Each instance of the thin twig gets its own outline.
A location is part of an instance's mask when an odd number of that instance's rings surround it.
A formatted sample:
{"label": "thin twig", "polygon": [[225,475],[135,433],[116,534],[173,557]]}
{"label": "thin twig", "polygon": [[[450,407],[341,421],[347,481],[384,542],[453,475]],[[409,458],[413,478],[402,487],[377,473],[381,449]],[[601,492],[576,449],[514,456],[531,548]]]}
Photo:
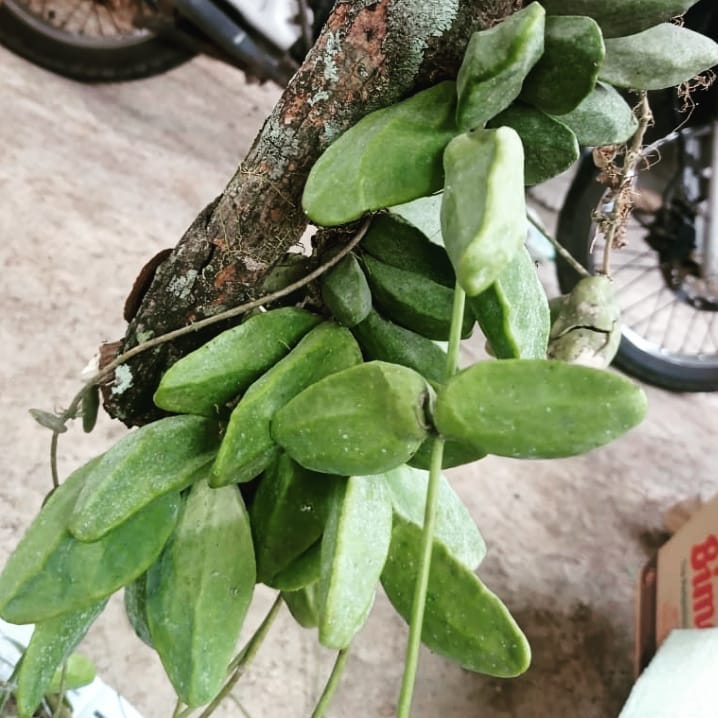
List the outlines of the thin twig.
{"label": "thin twig", "polygon": [[323,718],[341,680],[349,654],[349,647],[338,651],[336,659],[333,668],[320,698],[312,714],[311,718]]}
{"label": "thin twig", "polygon": [[641,91],[640,100],[635,110],[638,122],[638,127],[626,150],[621,170],[617,179],[617,188],[612,191],[613,205],[611,211],[608,215],[598,214],[600,231],[604,236],[604,247],[602,267],[602,274],[610,276],[611,252],[622,232],[627,218],[633,205],[633,186],[635,182],[637,165],[643,157],[643,144],[646,131],[653,119],[646,91]]}
{"label": "thin twig", "polygon": [[208,718],[231,691],[255,656],[267,634],[283,603],[280,593],[273,603],[268,613],[245,647],[240,653],[240,658],[233,666],[233,671],[223,687],[218,694],[198,718]]}
{"label": "thin twig", "polygon": [[542,235],[546,240],[550,242],[556,251],[576,272],[585,277],[591,276],[590,272],[559,242],[546,231],[537,220],[527,213],[528,220]]}
{"label": "thin twig", "polygon": [[[296,291],[321,276],[345,257],[363,239],[371,222],[371,217],[367,217],[347,245],[320,266],[302,278],[281,289],[215,315],[199,320],[179,329],[168,332],[141,343],[121,354],[95,374],[86,382],[72,400],[66,410],[59,415],[64,422],[76,417],[84,394],[88,389],[101,383],[110,376],[117,368],[136,356],[150,349],[228,319],[234,318],[260,306],[273,302]],[[53,486],[57,487],[59,483],[57,472],[57,449],[59,432],[53,431],[50,450],[50,458]]]}
{"label": "thin twig", "polygon": [[59,436],[59,432],[53,431],[50,446],[50,465],[53,488],[58,488],[60,483],[59,480],[57,454],[57,449]]}

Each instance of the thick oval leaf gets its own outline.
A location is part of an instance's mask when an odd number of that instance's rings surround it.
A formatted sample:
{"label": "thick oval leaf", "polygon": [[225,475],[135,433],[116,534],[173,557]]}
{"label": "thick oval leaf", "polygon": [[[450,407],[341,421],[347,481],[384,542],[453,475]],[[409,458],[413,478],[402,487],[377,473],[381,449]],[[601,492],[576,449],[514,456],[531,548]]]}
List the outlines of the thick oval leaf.
{"label": "thick oval leaf", "polygon": [[368,283],[359,263],[353,254],[348,254],[338,264],[322,277],[321,286],[321,293],[322,299],[336,320],[341,324],[347,327],[353,327],[366,318],[372,308],[372,300],[371,293]]}
{"label": "thick oval leaf", "polygon": [[491,454],[520,458],[555,458],[579,454],[612,441],[640,422],[646,412],[646,399],[642,389],[624,377],[605,371],[557,361],[516,359],[479,363],[455,375],[438,392],[434,417],[435,424],[440,433],[450,439],[476,444]]}
{"label": "thick oval leaf", "polygon": [[406,462],[428,435],[425,423],[424,409],[431,395],[431,389],[424,378],[414,371],[405,367],[378,361],[373,361],[342,371],[312,385],[277,412],[272,423],[272,436],[296,462],[312,470],[346,476],[379,474]]}
{"label": "thick oval leaf", "polygon": [[579,149],[577,140],[573,132],[566,125],[535,108],[521,103],[516,103],[490,121],[487,126],[492,127],[508,126],[515,130],[521,139],[524,150],[524,181],[526,185],[539,184],[559,174],[570,167],[579,158]]}
{"label": "thick oval leaf", "polygon": [[218,692],[224,682],[255,584],[255,562],[249,520],[242,498],[236,486],[212,489],[203,481],[194,485],[186,498],[176,530],[158,560],[147,573],[147,618],[153,644],[180,699],[190,707],[208,703]]}
{"label": "thick oval leaf", "polygon": [[491,130],[480,130],[458,136],[447,146],[444,156],[446,180],[441,209],[442,232],[446,249],[454,266],[458,281],[468,296],[474,296],[489,287],[512,259],[526,239],[526,212],[524,195],[523,152],[521,140],[515,131],[507,127]]}
{"label": "thick oval leaf", "polygon": [[154,397],[155,405],[172,412],[203,415],[213,417],[230,401],[246,390],[251,383],[283,357],[309,330],[321,321],[321,317],[299,308],[285,307],[252,316],[241,324],[222,333],[174,364],[163,376]]}
{"label": "thick oval leaf", "polygon": [[597,82],[596,87],[574,110],[557,118],[574,132],[580,146],[597,147],[614,144],[623,144],[631,138],[637,129],[638,122],[630,106],[614,88],[601,82]]}
{"label": "thick oval leaf", "polygon": [[176,524],[180,502],[179,493],[171,492],[154,501],[98,540],[90,543],[82,542],[73,537],[66,528],[69,514],[89,473],[95,468],[97,459],[75,472],[53,494],[34,521],[9,559],[0,577],[0,616],[13,623],[34,623],[84,608],[110,595],[142,574],[156,559]]}
{"label": "thick oval leaf", "polygon": [[639,33],[606,41],[606,58],[599,74],[600,79],[614,86],[644,90],[654,90],[672,87],[687,81],[718,63],[718,44],[704,35],[670,23],[663,23]]}
{"label": "thick oval leaf", "polygon": [[447,360],[446,352],[433,341],[419,334],[384,319],[377,313],[372,311],[367,318],[352,330],[367,360],[378,360],[402,365],[415,370],[431,382],[442,382],[445,375]]}
{"label": "thick oval leaf", "polygon": [[[460,664],[466,669],[495,676],[510,677],[523,673],[530,664],[530,648],[522,632],[502,602],[460,561],[439,541],[434,540],[421,641],[432,650]],[[392,605],[405,620],[409,621],[418,571],[421,543],[421,529],[415,524],[395,515],[389,554],[381,578],[381,582]]]}
{"label": "thick oval leaf", "polygon": [[540,58],[544,48],[544,8],[537,2],[532,2],[529,6],[489,29],[474,33],[469,42],[457,78],[457,92],[458,96],[457,121],[461,129],[466,130],[484,126],[487,121],[510,105],[519,94],[525,77]]}
{"label": "thick oval leaf", "polygon": [[340,649],[348,647],[356,633],[361,629],[372,607],[380,576],[388,553],[392,526],[392,506],[384,475],[370,476],[354,476],[336,485],[321,549],[321,575],[318,589],[319,607],[319,641],[326,647]]}
{"label": "thick oval leaf", "polygon": [[550,327],[550,314],[547,297],[538,276],[535,265],[524,246],[516,255],[488,289],[475,297],[469,298],[469,305],[494,353],[497,358],[545,358]]}
{"label": "thick oval leaf", "polygon": [[[60,688],[53,686],[53,679],[59,667],[71,658],[72,653],[106,605],[107,601],[103,599],[82,609],[61,615],[37,624],[19,665],[17,676],[17,687],[15,692],[18,714],[21,718],[32,716],[42,700],[45,693]],[[94,666],[89,681],[81,679],[87,678],[87,670],[81,675],[66,676],[65,685],[67,689],[77,688],[92,680],[94,676]]]}
{"label": "thick oval leaf", "polygon": [[597,21],[605,37],[609,38],[636,33],[682,14],[697,2],[694,0],[542,0],[548,14],[553,15],[581,15],[591,17]]}
{"label": "thick oval leaf", "polygon": [[286,568],[319,540],[324,530],[335,478],[326,474],[319,475],[304,468],[291,459],[287,454],[283,453],[268,468],[262,476],[250,509],[251,525],[256,557],[258,581],[268,583],[278,573]]}
{"label": "thick oval leaf", "polygon": [[[471,515],[446,478],[442,475],[440,479],[436,513],[434,541],[442,544],[453,557],[472,572],[479,566],[486,553],[486,545]],[[384,474],[390,494],[394,513],[403,520],[415,524],[420,530],[424,524],[425,506],[429,480],[428,472],[406,466],[402,466]]]}
{"label": "thick oval leaf", "polygon": [[197,416],[184,415],[164,418],[129,433],[108,450],[88,476],[72,511],[68,526],[73,535],[83,541],[94,541],[122,523],[156,498],[166,493],[181,490],[190,485],[215,457],[219,440],[218,426],[215,421]]}
{"label": "thick oval leaf", "polygon": [[599,27],[595,21],[588,17],[572,16],[547,17],[544,54],[526,79],[520,97],[547,113],[560,115],[571,111],[593,90],[605,53],[604,41]]}
{"label": "thick oval leaf", "polygon": [[548,349],[548,358],[555,359],[597,368],[605,368],[611,363],[618,349],[621,337],[620,316],[620,307],[615,297],[612,280],[606,276],[585,277],[578,282],[572,291],[562,302],[558,315],[552,325]]}
{"label": "thick oval leaf", "polygon": [[343,224],[357,219],[367,212],[397,204],[430,194],[441,189],[443,182],[441,155],[446,144],[457,132],[454,119],[456,103],[455,82],[447,81],[416,94],[404,101],[369,114],[337,139],[321,156],[312,168],[305,186],[302,202],[304,210],[310,219],[319,225],[330,226]]}
{"label": "thick oval leaf", "polygon": [[276,364],[250,387],[232,413],[215,462],[212,468],[211,485],[218,486],[249,481],[264,471],[279,454],[279,449],[270,435],[270,423],[276,411],[307,387],[330,374],[360,363],[362,359],[360,349],[349,330],[331,322],[325,322],[309,332],[291,352]]}
{"label": "thick oval leaf", "polygon": [[[363,260],[376,307],[385,316],[400,325],[430,339],[442,341],[448,340],[451,326],[453,306],[453,290],[421,275],[386,264],[365,254]],[[468,337],[471,333],[474,322],[472,317],[464,316],[462,326],[462,337]]]}
{"label": "thick oval leaf", "polygon": [[[384,213],[375,217],[365,237],[360,244],[361,249],[385,264],[425,277],[433,282],[453,289],[455,282],[455,274],[449,258],[444,249],[428,239],[420,229],[394,215]],[[436,205],[437,219],[439,205]]]}

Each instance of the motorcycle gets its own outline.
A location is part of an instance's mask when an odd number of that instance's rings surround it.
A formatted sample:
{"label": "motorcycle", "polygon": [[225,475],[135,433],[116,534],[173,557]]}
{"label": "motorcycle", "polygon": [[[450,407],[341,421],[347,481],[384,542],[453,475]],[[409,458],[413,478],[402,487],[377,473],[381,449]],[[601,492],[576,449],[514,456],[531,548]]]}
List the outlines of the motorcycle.
{"label": "motorcycle", "polygon": [[284,87],[312,45],[332,9],[333,0],[0,0],[0,44],[40,66],[70,78],[87,82],[104,82],[137,79],[161,73],[187,61],[199,53],[208,54],[240,68],[252,79],[272,80]]}
{"label": "motorcycle", "polygon": [[[663,388],[678,391],[718,391],[718,99],[716,85],[694,95],[697,104],[688,115],[681,111],[681,97],[670,91],[650,93],[655,122],[651,131],[646,163],[635,182],[640,195],[627,226],[627,247],[614,253],[612,274],[622,311],[622,338],[615,364],[625,372]],[[0,43],[37,64],[71,78],[89,82],[128,80],[161,73],[186,61],[199,52],[208,54],[241,68],[249,77],[285,86],[318,35],[335,0],[0,0]],[[591,218],[595,209],[609,201],[589,151],[582,158],[559,214],[557,238],[590,272],[603,249]],[[718,39],[718,10],[712,0],[701,0],[685,15],[686,26]],[[569,292],[580,277],[560,256],[556,264],[560,290]]]}
{"label": "motorcycle", "polygon": [[[612,253],[612,277],[622,312],[622,338],[614,364],[626,373],[670,391],[718,391],[718,89],[715,82],[706,89],[696,88],[690,98],[670,90],[649,93],[655,123],[647,138],[646,159],[636,178],[636,202],[626,226],[626,246]],[[604,185],[597,181],[600,174],[589,151],[583,155],[559,213],[556,238],[582,264],[592,272],[603,254],[603,240],[592,219],[595,210],[609,212],[611,200]],[[686,14],[685,25],[717,40],[718,36],[718,9],[711,0],[702,0]],[[570,265],[559,257],[555,265],[561,291],[569,292],[580,277]]]}

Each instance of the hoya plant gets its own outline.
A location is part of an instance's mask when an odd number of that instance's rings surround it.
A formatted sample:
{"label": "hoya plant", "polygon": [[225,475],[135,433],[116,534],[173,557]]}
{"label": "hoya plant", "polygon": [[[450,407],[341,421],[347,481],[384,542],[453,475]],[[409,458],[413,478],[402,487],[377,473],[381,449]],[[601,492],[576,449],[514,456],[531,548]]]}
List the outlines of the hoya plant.
{"label": "hoya plant", "polygon": [[[523,459],[568,457],[606,444],[641,422],[647,406],[641,387],[607,369],[620,336],[620,318],[611,290],[609,248],[601,274],[581,280],[572,294],[549,303],[526,247],[525,185],[539,184],[573,165],[582,147],[612,147],[622,161],[614,166],[615,213],[600,225],[607,234],[619,232],[631,198],[631,184],[650,117],[645,91],[682,83],[718,63],[718,45],[670,21],[692,3],[678,0],[544,0],[497,18],[475,17],[477,28],[464,42],[456,72],[369,113],[338,133],[327,110],[322,127],[324,149],[301,181],[301,204],[284,210],[317,226],[311,252],[266,262],[261,296],[228,308],[225,294],[186,327],[169,329],[176,314],[148,331],[147,316],[158,304],[155,287],[129,311],[131,345],[109,359],[62,413],[33,412],[57,439],[76,417],[91,431],[99,406],[98,388],[114,375],[105,404],[136,429],[60,481],[0,573],[0,617],[37,628],[9,684],[20,716],[31,716],[48,693],[55,694],[72,676],[71,655],[112,594],[123,590],[126,613],[138,637],[155,650],[179,699],[174,715],[209,715],[241,676],[281,605],[325,647],[336,650],[336,662],[313,716],[324,716],[356,635],[368,619],[379,585],[410,628],[403,682],[398,688],[397,717],[409,717],[420,644],[471,671],[509,678],[530,670],[530,646],[508,609],[479,576],[486,547],[476,524],[442,472],[493,455]],[[238,638],[257,582],[277,592],[270,613],[250,641],[238,650]],[[322,42],[343,22],[349,36],[365,4],[339,3]],[[461,341],[481,334],[490,357],[459,368]],[[180,276],[182,251],[161,263],[153,286]],[[132,362],[145,353],[166,361],[158,376]],[[212,227],[224,198],[199,217],[194,232]],[[239,276],[237,266],[225,263],[219,271]]]}

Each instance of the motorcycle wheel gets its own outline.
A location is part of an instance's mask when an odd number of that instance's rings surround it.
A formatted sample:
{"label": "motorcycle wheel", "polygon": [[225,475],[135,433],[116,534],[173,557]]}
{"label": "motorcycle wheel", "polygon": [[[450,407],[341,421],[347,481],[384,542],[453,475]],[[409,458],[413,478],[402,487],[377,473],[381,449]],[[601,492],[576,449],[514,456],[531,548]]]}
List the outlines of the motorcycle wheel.
{"label": "motorcycle wheel", "polygon": [[[706,222],[706,163],[691,160],[686,151],[686,133],[691,134],[689,141],[712,139],[709,128],[686,130],[656,144],[660,158],[652,167],[639,173],[637,180],[638,199],[626,226],[627,246],[611,251],[611,271],[622,312],[622,338],[614,364],[626,373],[655,386],[678,392],[718,391],[718,294],[715,287],[709,289],[700,276],[700,222]],[[602,236],[596,233],[591,214],[604,200],[605,187],[597,181],[597,171],[589,154],[581,162],[559,215],[557,239],[589,271],[600,265],[603,252]],[[556,267],[561,292],[569,292],[580,277],[565,261],[558,259]]]}
{"label": "motorcycle wheel", "polygon": [[131,23],[139,6],[136,0],[1,0],[0,5],[0,43],[15,53],[42,67],[69,78],[86,82],[111,82],[143,78],[164,72],[190,59],[194,53],[167,43],[148,31],[137,28]]}

